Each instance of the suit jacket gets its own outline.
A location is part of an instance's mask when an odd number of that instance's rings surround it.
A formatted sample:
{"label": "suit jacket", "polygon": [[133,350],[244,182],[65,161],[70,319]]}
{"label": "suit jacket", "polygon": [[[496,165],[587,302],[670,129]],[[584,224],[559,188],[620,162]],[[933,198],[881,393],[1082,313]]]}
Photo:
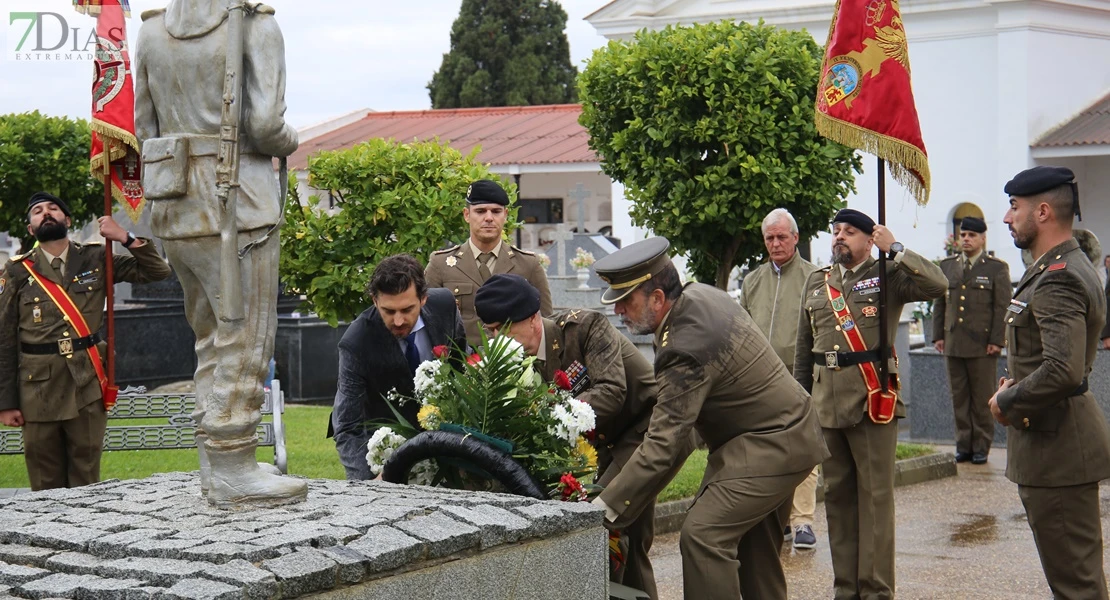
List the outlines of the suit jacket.
{"label": "suit jacket", "polygon": [[999,407],[1011,424],[1008,434],[1007,477],[1019,485],[1046,487],[1070,486],[1096,482],[1110,477],[1110,436],[1104,416],[1090,391],[1075,393],[1093,366],[1105,317],[1105,298],[1095,270],[1073,238],[1047,252],[1028,268],[1018,285],[1006,315],[1009,377],[1015,380],[1015,385],[999,393],[997,399]]}
{"label": "suit jacket", "polygon": [[653,367],[629,339],[615,329],[604,314],[586,308],[556,312],[543,320],[545,335],[545,360],[540,374],[550,382],[558,369],[572,374],[576,398],[590,404],[596,414],[595,445],[598,451],[598,473],[602,473],[612,464],[622,468],[641,442],[648,426],[656,400],[656,385]]}
{"label": "suit jacket", "polygon": [[[878,346],[878,260],[870,257],[856,268],[850,281],[842,281],[840,268],[836,265],[818,270],[810,275],[804,288],[803,310],[799,314],[798,337],[795,353],[794,378],[811,393],[823,428],[846,428],[856,426],[866,415],[867,388],[858,365],[835,370],[815,360],[815,353],[851,351],[833,312],[826,288],[826,274],[830,274],[829,286],[840,291],[869,350],[876,350]],[[906,250],[897,265],[888,260],[888,344],[893,348],[902,309],[907,302],[933,299],[942,296],[949,282],[939,267],[914,252]],[[905,407],[900,397],[894,414],[899,417],[905,416]],[[897,373],[897,360],[889,360],[890,373]]]}
{"label": "suit jacket", "polygon": [[[382,320],[376,308],[372,307],[362,313],[350,326],[340,341],[338,385],[328,435],[333,435],[340,459],[346,470],[348,479],[369,479],[373,477],[365,459],[367,444],[375,427],[366,425],[369,420],[393,421],[395,417],[384,398],[391,389],[410,397],[414,392],[413,375],[396,339]],[[445,345],[451,348],[466,349],[466,340],[461,318],[449,290],[428,289],[428,299],[420,314],[432,346]],[[397,408],[404,418],[417,428],[416,417],[419,407],[414,401]]]}
{"label": "suit jacket", "polygon": [[[26,259],[39,275],[62,286],[84,317],[90,331],[97,332],[102,328],[107,287],[104,275],[105,250],[102,244],[79,244],[70,242],[64,278],[60,280],[42,249],[38,247],[25,255],[13,257],[0,277],[0,410],[19,408],[28,422],[48,422],[74,419],[81,408],[102,399],[99,381],[87,350],[78,350],[68,357],[61,354],[23,354],[21,344],[52,344],[61,339],[80,337],[41,287],[31,279],[22,259]],[[113,254],[114,279],[118,282],[143,283],[165,279],[172,272],[152,242],[130,250],[132,256]],[[106,343],[101,341],[100,350],[102,360],[106,360]],[[147,340],[153,345],[158,340]]]}
{"label": "suit jacket", "polygon": [[601,495],[601,500],[619,515],[613,526],[625,527],[666,484],[683,444],[695,429],[711,451],[701,489],[718,480],[790,474],[809,470],[829,456],[817,417],[809,397],[790,374],[748,314],[726,292],[705,284],[687,283],[656,334],[655,370],[659,393],[645,439],[622,470]]}
{"label": "suit jacket", "polygon": [[[434,253],[430,256],[425,275],[429,287],[442,287],[451,290],[454,295],[465,325],[467,339],[472,346],[477,347],[481,342],[480,327],[474,305],[474,294],[483,282],[479,274],[477,264],[469,243],[464,243]],[[534,253],[525,251],[508,244],[504,244],[491,274],[512,273],[520,275],[539,290],[541,299],[540,314],[546,316],[552,313],[552,302],[546,274]]]}
{"label": "suit jacket", "polygon": [[941,260],[941,268],[948,280],[948,290],[934,303],[933,340],[945,340],[944,354],[951,357],[974,358],[987,357],[986,348],[989,343],[1001,347],[1005,345],[1005,324],[1003,318],[1011,297],[1012,287],[1007,264],[1001,260],[987,255],[985,250],[969,272],[965,267],[965,259],[962,254]]}

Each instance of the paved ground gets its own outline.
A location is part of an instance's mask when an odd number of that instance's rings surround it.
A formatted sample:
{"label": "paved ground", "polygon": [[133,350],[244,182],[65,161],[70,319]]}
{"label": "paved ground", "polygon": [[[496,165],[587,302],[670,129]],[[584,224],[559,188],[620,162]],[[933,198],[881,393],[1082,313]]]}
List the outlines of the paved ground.
{"label": "paved ground", "polygon": [[[1042,574],[1033,539],[1015,486],[1004,477],[1006,450],[993,450],[988,465],[959,464],[959,476],[897,489],[896,571],[898,600],[998,600],[1042,600],[1052,597]],[[823,502],[817,508],[815,528],[819,545],[816,550],[795,552],[786,544],[783,555],[791,599],[805,600],[832,598],[832,570]],[[652,553],[661,600],[682,600],[681,564],[677,533],[657,538]],[[1103,485],[1101,492],[1103,531],[1110,531],[1110,486]],[[1103,557],[1110,572],[1110,551]]]}

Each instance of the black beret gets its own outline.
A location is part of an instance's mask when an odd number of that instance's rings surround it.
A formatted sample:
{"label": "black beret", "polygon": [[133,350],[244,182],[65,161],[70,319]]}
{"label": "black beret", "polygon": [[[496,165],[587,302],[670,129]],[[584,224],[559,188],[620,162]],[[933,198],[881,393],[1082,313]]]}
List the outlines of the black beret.
{"label": "black beret", "polygon": [[864,213],[854,209],[844,208],[837,212],[832,221],[833,224],[838,223],[846,223],[869,235],[873,233],[875,224],[874,220]]}
{"label": "black beret", "polygon": [[1037,166],[1019,173],[1005,185],[1004,192],[1011,196],[1033,196],[1065,184],[1072,183],[1075,177],[1071,170],[1063,167]]}
{"label": "black beret", "polygon": [[483,323],[492,324],[516,323],[525,321],[540,310],[540,292],[523,277],[516,274],[506,273],[492,276],[475,292],[474,302],[477,315]]}
{"label": "black beret", "polygon": [[606,256],[594,263],[593,267],[598,276],[610,286],[603,294],[601,300],[603,305],[612,304],[629,295],[643,283],[662,272],[672,262],[668,253],[670,241],[662,237],[654,237],[634,243]]}
{"label": "black beret", "polygon": [[960,229],[963,230],[979,233],[985,233],[987,229],[985,220],[974,217],[968,216],[961,219]]}
{"label": "black beret", "polygon": [[484,179],[474,181],[468,188],[466,200],[469,205],[490,204],[497,204],[503,206],[509,205],[509,199],[506,193],[502,187],[494,181]]}
{"label": "black beret", "polygon": [[40,203],[51,202],[57,205],[67,217],[72,217],[71,212],[67,204],[60,199],[46,192],[37,192],[33,194],[28,202],[27,213],[29,215],[33,207]]}

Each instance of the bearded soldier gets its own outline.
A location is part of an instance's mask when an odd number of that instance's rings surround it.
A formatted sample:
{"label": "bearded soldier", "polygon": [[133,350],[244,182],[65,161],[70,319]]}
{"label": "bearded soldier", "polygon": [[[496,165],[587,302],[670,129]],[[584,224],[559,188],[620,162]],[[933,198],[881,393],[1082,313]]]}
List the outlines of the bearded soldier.
{"label": "bearded soldier", "polygon": [[[245,502],[276,504],[302,500],[308,492],[305,482],[281,477],[261,468],[254,460],[264,381],[273,348],[276,325],[279,244],[277,234],[282,197],[271,158],[288,156],[299,146],[296,131],[286,122],[284,42],[272,8],[223,0],[171,0],[167,8],[144,13],[136,66],[136,132],[143,145],[144,188],[152,204],[152,228],[160,238],[184,288],[186,315],[196,335],[197,440],[201,458],[202,488],[217,507]],[[226,247],[221,247],[221,224]],[[204,465],[211,461],[210,477]]]}

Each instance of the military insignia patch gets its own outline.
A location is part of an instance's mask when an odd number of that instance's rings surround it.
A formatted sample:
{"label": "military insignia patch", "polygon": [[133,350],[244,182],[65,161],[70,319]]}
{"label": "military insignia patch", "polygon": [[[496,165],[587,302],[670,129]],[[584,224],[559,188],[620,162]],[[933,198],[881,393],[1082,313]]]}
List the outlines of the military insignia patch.
{"label": "military insignia patch", "polygon": [[1068,263],[1064,262],[1059,262],[1061,263],[1056,263],[1049,266],[1047,270],[1051,272],[1054,271],[1066,269]]}
{"label": "military insignia patch", "polygon": [[565,371],[571,383],[570,393],[576,396],[587,390],[590,384],[590,380],[587,372],[587,368],[576,360],[569,365]]}
{"label": "military insignia patch", "polygon": [[876,317],[878,314],[878,307],[874,306],[866,306],[862,308],[862,314],[866,317]]}
{"label": "military insignia patch", "polygon": [[845,300],[841,297],[837,297],[832,300],[832,306],[833,310],[838,312],[844,310],[845,306]]}
{"label": "military insignia patch", "polygon": [[843,322],[841,326],[844,331],[848,331],[852,330],[855,326],[854,322],[851,320],[847,320]]}
{"label": "military insignia patch", "polygon": [[453,267],[458,263],[457,259],[453,256],[449,257],[447,257],[445,262],[448,267]]}
{"label": "military insignia patch", "polygon": [[4,278],[0,278],[0,294],[2,294],[5,288],[6,284],[6,279]]}
{"label": "military insignia patch", "polygon": [[1026,303],[1019,301],[1015,299],[1012,299],[1010,305],[1007,307],[1007,311],[1015,314],[1019,314],[1023,312],[1028,305]]}

